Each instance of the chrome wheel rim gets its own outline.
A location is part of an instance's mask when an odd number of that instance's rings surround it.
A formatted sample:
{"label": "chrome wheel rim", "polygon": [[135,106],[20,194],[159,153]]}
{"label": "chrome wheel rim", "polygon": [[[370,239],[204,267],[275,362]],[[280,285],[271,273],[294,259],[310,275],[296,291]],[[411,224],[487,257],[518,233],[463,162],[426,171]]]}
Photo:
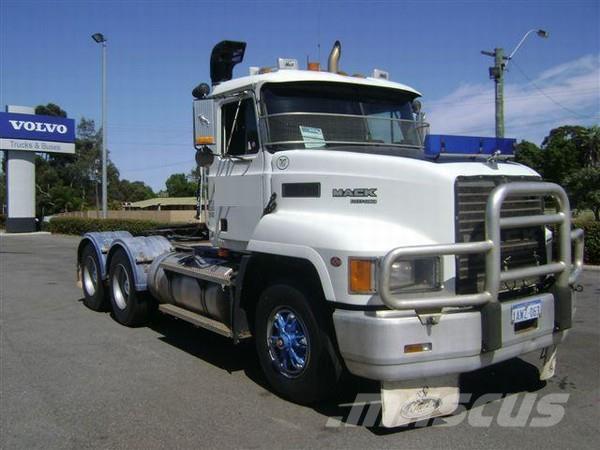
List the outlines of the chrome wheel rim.
{"label": "chrome wheel rim", "polygon": [[279,373],[288,378],[295,378],[301,375],[307,367],[310,356],[310,343],[306,326],[301,317],[296,314],[293,310],[287,307],[276,308],[271,314],[267,323],[267,345],[272,363],[275,368]]}
{"label": "chrome wheel rim", "polygon": [[92,296],[96,293],[98,281],[98,271],[97,266],[95,260],[91,255],[86,260],[83,269],[83,283],[85,291],[88,295],[88,296]]}
{"label": "chrome wheel rim", "polygon": [[119,264],[115,269],[114,273],[112,277],[112,288],[113,298],[116,305],[119,309],[124,310],[127,306],[129,300],[130,290],[130,282],[128,272],[122,264]]}

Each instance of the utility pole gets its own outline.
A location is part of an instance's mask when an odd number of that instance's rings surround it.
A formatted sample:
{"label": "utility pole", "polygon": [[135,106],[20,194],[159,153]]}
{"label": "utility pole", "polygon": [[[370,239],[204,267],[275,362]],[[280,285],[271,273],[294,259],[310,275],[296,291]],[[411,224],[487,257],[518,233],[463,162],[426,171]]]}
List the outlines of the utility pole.
{"label": "utility pole", "polygon": [[489,68],[489,73],[490,79],[493,79],[495,83],[495,134],[498,139],[504,137],[504,79],[505,61],[509,59],[504,54],[504,48],[495,48],[493,52],[482,51],[481,53],[488,56],[494,57],[494,66]]}
{"label": "utility pole", "polygon": [[523,37],[509,56],[505,56],[503,48],[495,48],[493,52],[487,51],[480,51],[484,55],[489,56],[494,58],[494,66],[489,68],[489,73],[490,79],[493,79],[495,83],[495,130],[497,138],[504,138],[504,73],[510,61],[529,35],[534,32],[541,38],[547,38],[549,34],[547,31],[540,29],[532,29],[525,33]]}
{"label": "utility pole", "polygon": [[107,217],[107,199],[108,195],[107,190],[107,117],[106,119],[107,111],[106,78],[106,43],[105,40],[102,44],[102,216],[105,220]]}
{"label": "utility pole", "polygon": [[107,138],[107,129],[106,116],[107,112],[106,99],[106,50],[107,48],[105,36],[101,33],[96,33],[91,37],[94,41],[102,46],[102,218],[107,219]]}

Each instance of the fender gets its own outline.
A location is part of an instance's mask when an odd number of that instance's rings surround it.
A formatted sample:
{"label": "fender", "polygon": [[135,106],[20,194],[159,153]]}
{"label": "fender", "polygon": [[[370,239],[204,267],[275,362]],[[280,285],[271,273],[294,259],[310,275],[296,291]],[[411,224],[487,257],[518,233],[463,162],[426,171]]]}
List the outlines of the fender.
{"label": "fender", "polygon": [[113,241],[106,259],[106,267],[110,267],[111,260],[118,249],[123,249],[127,255],[131,266],[133,270],[134,283],[137,291],[147,291],[147,269],[154,259],[161,254],[173,251],[170,241],[162,236],[147,236],[133,237],[129,235]]}
{"label": "fender", "polygon": [[114,232],[89,232],[84,234],[82,239],[79,244],[77,252],[78,258],[77,256],[78,267],[81,262],[81,257],[83,249],[86,245],[92,245],[98,258],[100,264],[101,278],[106,281],[107,275],[107,267],[106,258],[110,247],[114,240],[122,238],[129,238],[133,236],[127,231],[116,231]]}
{"label": "fender", "polygon": [[[345,260],[350,257],[360,257],[375,258],[383,256],[395,247],[411,245],[425,245],[435,242],[432,238],[424,235],[416,230],[408,229],[398,224],[369,218],[343,215],[339,214],[313,213],[309,216],[304,213],[289,210],[279,211],[264,216],[257,225],[247,247],[248,251],[287,256],[305,259],[313,265],[319,277],[326,300],[335,302],[363,304],[369,301],[371,296],[361,295],[349,296],[347,292],[348,280],[347,266],[345,262],[341,267],[332,267],[329,263],[330,257],[337,256]],[[367,234],[365,230],[378,230]]]}
{"label": "fender", "polygon": [[321,284],[326,300],[331,301],[335,301],[334,289],[324,261],[320,254],[312,248],[305,246],[275,242],[271,242],[251,240],[248,246],[248,250],[255,252],[294,257],[307,260],[314,266],[319,276]]}

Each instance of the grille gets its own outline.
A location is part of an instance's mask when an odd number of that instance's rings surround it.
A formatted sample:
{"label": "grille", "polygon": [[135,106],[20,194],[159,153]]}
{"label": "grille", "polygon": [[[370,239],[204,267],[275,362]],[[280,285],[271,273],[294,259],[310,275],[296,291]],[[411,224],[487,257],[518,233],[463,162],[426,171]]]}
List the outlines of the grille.
{"label": "grille", "polygon": [[[541,181],[535,177],[461,177],[457,178],[455,186],[456,210],[456,243],[480,241],[485,239],[485,212],[488,198],[492,190],[500,184],[518,181]],[[545,238],[544,226],[536,226],[513,229],[501,230],[501,252],[502,270],[546,263]],[[456,256],[457,273],[456,282],[456,294],[467,294],[481,292],[484,286],[485,268],[485,254]],[[525,216],[543,214],[543,198],[539,196],[510,196],[504,201],[501,211],[501,217]],[[531,286],[537,283],[539,278],[513,281],[500,287],[502,293]]]}

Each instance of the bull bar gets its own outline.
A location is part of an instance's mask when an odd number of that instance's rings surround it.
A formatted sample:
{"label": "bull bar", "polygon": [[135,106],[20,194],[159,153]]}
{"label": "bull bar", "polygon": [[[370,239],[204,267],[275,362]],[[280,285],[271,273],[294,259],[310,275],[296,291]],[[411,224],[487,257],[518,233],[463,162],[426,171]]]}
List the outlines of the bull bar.
{"label": "bull bar", "polygon": [[[378,292],[384,304],[392,309],[402,309],[427,310],[448,307],[458,307],[475,306],[481,307],[483,351],[492,351],[501,347],[502,338],[501,333],[499,291],[502,282],[545,275],[556,275],[556,280],[552,288],[555,300],[555,331],[571,328],[572,302],[571,286],[575,283],[583,268],[583,230],[579,229],[571,230],[570,206],[568,198],[563,188],[556,184],[544,182],[515,182],[498,185],[491,193],[487,201],[485,217],[485,240],[476,242],[403,247],[394,249],[379,260]],[[482,292],[472,294],[423,297],[398,297],[392,293],[389,282],[393,262],[406,258],[485,253],[485,275],[484,288]],[[557,261],[545,264],[508,270],[501,270],[501,229],[515,228],[529,226],[556,225],[560,225]],[[557,213],[512,217],[501,217],[501,210],[504,200],[511,195],[535,195],[552,196],[557,202]],[[572,242],[575,242],[574,261],[572,261]]]}

